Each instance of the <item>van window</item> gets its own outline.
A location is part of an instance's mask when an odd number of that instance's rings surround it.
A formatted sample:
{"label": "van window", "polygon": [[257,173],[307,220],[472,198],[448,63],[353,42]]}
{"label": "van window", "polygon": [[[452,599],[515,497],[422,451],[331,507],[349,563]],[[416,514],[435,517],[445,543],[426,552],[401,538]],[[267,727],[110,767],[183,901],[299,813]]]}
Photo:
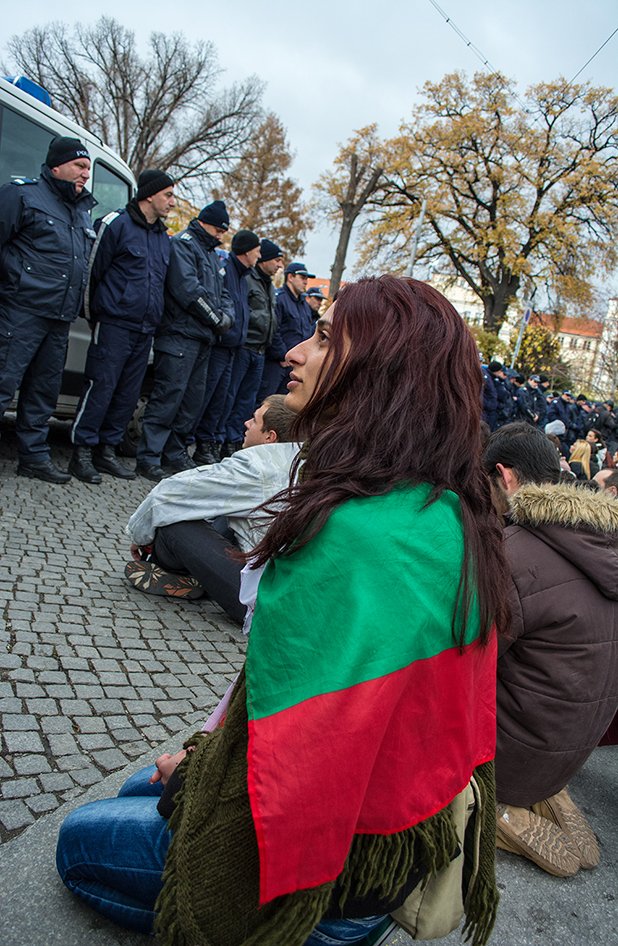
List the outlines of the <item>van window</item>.
{"label": "van window", "polygon": [[104,216],[110,212],[124,208],[131,196],[131,188],[127,181],[112,171],[97,159],[94,164],[93,177],[91,181],[93,195],[98,202],[92,211],[93,220]]}
{"label": "van window", "polygon": [[4,105],[0,109],[0,185],[19,178],[38,179],[40,172],[40,168],[45,159],[53,134]]}

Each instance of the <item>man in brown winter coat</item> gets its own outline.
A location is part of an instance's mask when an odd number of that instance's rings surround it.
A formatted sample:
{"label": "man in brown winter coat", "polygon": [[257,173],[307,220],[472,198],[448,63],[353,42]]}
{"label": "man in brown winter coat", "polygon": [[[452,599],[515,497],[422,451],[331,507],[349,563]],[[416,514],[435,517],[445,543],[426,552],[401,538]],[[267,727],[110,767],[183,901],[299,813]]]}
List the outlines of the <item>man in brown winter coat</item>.
{"label": "man in brown winter coat", "polygon": [[512,577],[511,598],[512,622],[510,632],[499,644],[497,692],[497,738],[496,769],[498,808],[498,846],[529,858],[550,873],[564,877],[599,863],[599,848],[594,832],[567,792],[566,785],[596,747],[615,714],[618,703],[618,503],[571,484],[561,484],[558,453],[542,432],[523,422],[504,426],[490,437],[483,458],[497,501],[506,510],[505,546]]}

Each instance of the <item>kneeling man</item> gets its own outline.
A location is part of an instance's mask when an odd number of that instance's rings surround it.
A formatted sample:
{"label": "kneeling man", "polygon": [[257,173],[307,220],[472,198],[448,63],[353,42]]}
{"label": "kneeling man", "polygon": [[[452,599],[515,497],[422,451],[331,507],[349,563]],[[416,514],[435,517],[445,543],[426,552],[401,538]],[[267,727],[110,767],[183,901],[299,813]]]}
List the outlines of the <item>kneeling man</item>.
{"label": "kneeling man", "polygon": [[219,463],[186,471],[164,480],[155,487],[129,520],[127,532],[132,541],[131,551],[134,559],[125,567],[125,575],[133,586],[146,593],[175,597],[195,598],[205,595],[218,603],[234,621],[242,624],[245,609],[238,599],[242,563],[230,555],[235,550],[249,552],[260,540],[263,529],[260,514],[253,514],[256,508],[273,497],[288,484],[291,463],[299,448],[289,441],[290,426],[295,415],[284,405],[284,395],[270,395],[245,424],[246,432],[242,449]]}

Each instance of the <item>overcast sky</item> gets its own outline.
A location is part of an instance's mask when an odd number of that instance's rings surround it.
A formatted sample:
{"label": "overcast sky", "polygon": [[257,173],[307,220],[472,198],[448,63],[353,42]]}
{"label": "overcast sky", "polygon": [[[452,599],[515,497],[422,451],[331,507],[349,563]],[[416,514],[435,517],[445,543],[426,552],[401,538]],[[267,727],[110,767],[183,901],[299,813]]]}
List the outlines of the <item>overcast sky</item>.
{"label": "overcast sky", "polygon": [[[278,114],[287,128],[295,158],[292,173],[307,192],[322,171],[328,168],[340,145],[356,129],[377,120],[382,136],[392,135],[409,112],[425,80],[438,80],[447,72],[457,69],[471,73],[483,67],[474,51],[458,35],[429,0],[327,0],[290,4],[180,0],[170,3],[117,0],[78,2],[31,2],[12,5],[6,36],[57,20],[67,23],[92,22],[105,13],[133,30],[144,45],[151,31],[182,32],[192,39],[211,40],[217,48],[225,82],[255,74],[267,82],[263,105]],[[570,80],[618,26],[617,0],[491,0],[440,0],[439,7],[494,67],[517,81],[522,89],[533,83],[563,76]],[[618,86],[618,33],[578,78],[613,87]],[[321,276],[328,277],[337,237],[322,229],[310,237],[305,262]]]}

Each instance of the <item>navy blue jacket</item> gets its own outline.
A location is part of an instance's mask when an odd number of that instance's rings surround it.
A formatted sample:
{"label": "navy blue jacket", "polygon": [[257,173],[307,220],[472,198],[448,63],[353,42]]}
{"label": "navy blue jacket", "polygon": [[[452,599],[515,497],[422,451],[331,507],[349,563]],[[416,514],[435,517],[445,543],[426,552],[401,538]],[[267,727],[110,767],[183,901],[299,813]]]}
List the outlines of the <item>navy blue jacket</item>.
{"label": "navy blue jacket", "polygon": [[527,383],[526,385],[526,389],[531,402],[532,410],[538,415],[537,426],[544,428],[545,424],[545,420],[547,413],[547,403],[541,388],[534,388]]}
{"label": "navy blue jacket", "polygon": [[277,310],[280,334],[284,344],[286,352],[313,335],[315,328],[312,310],[302,297],[296,298],[288,287],[284,286],[277,294]]}
{"label": "navy blue jacket", "polygon": [[91,273],[89,282],[90,318],[94,321],[118,325],[152,335],[161,321],[164,308],[164,284],[170,256],[170,241],[163,223],[159,219],[152,225],[147,222],[136,203],[132,200],[124,210],[110,214],[94,223],[98,237],[91,265]]}
{"label": "navy blue jacket", "polygon": [[529,394],[529,390],[525,385],[517,386],[514,382],[512,385],[513,398],[515,406],[515,415],[513,420],[517,421],[522,420],[534,425],[535,424],[534,417],[535,412],[533,402]]}
{"label": "navy blue jacket", "polygon": [[498,402],[496,387],[493,376],[486,366],[482,365],[481,367],[483,378],[482,401],[482,418],[489,426],[491,431],[495,430]]}
{"label": "navy blue jacket", "polygon": [[493,379],[497,397],[496,425],[501,426],[507,423],[512,419],[515,412],[515,406],[509,384],[507,380],[494,375]]}
{"label": "navy blue jacket", "polygon": [[70,322],[80,314],[86,282],[88,260],[95,236],[89,213],[96,202],[90,193],[84,189],[77,197],[72,184],[54,179],[48,168],[43,166],[39,181],[13,182],[0,187],[0,309]]}
{"label": "navy blue jacket", "polygon": [[193,219],[186,230],[170,239],[170,256],[165,285],[164,317],[156,336],[179,335],[211,343],[215,340],[218,321],[223,314],[234,320],[234,308],[224,283],[224,271],[215,249],[220,243],[201,227],[198,220]]}
{"label": "navy blue jacket", "polygon": [[247,277],[251,270],[240,262],[234,253],[230,252],[224,265],[225,269],[225,285],[233,303],[235,318],[235,324],[226,334],[220,337],[218,344],[223,347],[232,347],[236,348],[242,346],[246,341],[250,316],[249,295]]}

